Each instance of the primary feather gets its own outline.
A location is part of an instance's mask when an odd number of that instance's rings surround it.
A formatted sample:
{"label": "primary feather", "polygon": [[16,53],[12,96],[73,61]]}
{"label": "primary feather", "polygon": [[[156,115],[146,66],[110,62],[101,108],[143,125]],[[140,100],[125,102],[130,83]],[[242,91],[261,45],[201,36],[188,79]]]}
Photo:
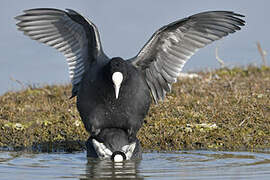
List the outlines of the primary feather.
{"label": "primary feather", "polygon": [[156,103],[160,100],[164,99],[166,92],[170,91],[172,83],[175,83],[186,62],[194,53],[208,44],[240,29],[240,26],[243,26],[245,22],[239,18],[244,16],[228,11],[211,11],[197,14],[177,21],[169,24],[161,28],[155,32],[148,42],[142,49],[137,56],[131,59],[130,60],[133,65],[145,73],[145,77],[154,99]]}
{"label": "primary feather", "polygon": [[98,56],[105,56],[102,50],[99,37],[98,31],[96,27],[92,22],[85,18],[81,15],[73,10],[61,11],[63,10],[53,9],[41,8],[39,9],[35,9],[25,10],[23,15],[17,16],[16,19],[20,21],[17,23],[18,29],[24,32],[24,34],[28,36],[32,39],[48,45],[54,48],[63,53],[66,58],[68,64],[69,70],[70,79],[73,86],[73,97],[77,94],[79,84],[81,81],[84,73],[91,64],[96,61]]}

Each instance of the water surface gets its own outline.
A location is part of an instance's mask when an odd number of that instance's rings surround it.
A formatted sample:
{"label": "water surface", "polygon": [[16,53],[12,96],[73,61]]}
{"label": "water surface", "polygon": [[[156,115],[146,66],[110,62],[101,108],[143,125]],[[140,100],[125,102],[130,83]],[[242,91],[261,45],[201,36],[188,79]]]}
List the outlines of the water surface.
{"label": "water surface", "polygon": [[270,153],[234,152],[224,152],[202,151],[180,151],[182,152],[164,153],[144,153],[142,161],[127,161],[123,163],[114,163],[110,161],[101,161],[94,159],[86,159],[86,152],[72,153],[34,153],[12,152],[0,152],[0,180],[9,179],[18,179],[22,180],[31,179],[82,179],[105,178],[125,178],[148,179],[270,179]]}

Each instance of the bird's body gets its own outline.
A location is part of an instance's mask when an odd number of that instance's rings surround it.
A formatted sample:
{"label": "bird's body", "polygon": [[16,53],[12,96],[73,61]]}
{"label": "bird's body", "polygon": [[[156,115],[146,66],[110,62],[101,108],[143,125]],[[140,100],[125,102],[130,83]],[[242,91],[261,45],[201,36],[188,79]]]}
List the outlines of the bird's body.
{"label": "bird's body", "polygon": [[125,66],[125,70],[126,78],[121,85],[121,87],[118,98],[116,99],[110,72],[110,66],[111,62],[109,61],[102,64],[95,65],[87,71],[78,90],[77,101],[77,107],[81,117],[87,130],[93,134],[97,135],[99,130],[106,128],[119,128],[124,129],[133,134],[133,138],[141,126],[150,106],[151,98],[149,90],[145,81],[140,71],[135,68],[129,63],[126,61],[119,59],[118,61],[122,62],[123,66]]}
{"label": "bird's body", "polygon": [[[130,141],[138,141],[136,137],[137,132],[141,126],[149,108],[151,98],[157,103],[165,98],[167,92],[171,91],[172,84],[176,82],[185,64],[195,52],[209,44],[241,29],[240,27],[245,25],[245,21],[240,18],[245,16],[229,11],[211,11],[199,13],[179,20],[162,27],[156,31],[136,56],[127,60],[120,58],[108,58],[103,52],[97,28],[92,22],[75,11],[69,9],[65,11],[47,8],[42,8],[38,9],[32,9],[24,11],[24,14],[15,18],[20,21],[17,23],[18,29],[22,31],[31,38],[38,41],[53,47],[64,54],[67,59],[72,86],[72,97],[77,96],[77,107],[83,122],[86,128],[91,134],[91,143],[88,145],[95,147],[95,151],[101,150],[100,155],[104,154],[104,149],[111,154],[116,149],[112,148],[107,150],[110,143],[117,144],[115,140],[119,140],[119,144],[124,145],[120,150],[124,152],[133,152],[135,145],[130,143]],[[117,139],[111,135],[116,134]],[[97,142],[98,138],[102,143]],[[127,142],[131,145],[126,146]]]}

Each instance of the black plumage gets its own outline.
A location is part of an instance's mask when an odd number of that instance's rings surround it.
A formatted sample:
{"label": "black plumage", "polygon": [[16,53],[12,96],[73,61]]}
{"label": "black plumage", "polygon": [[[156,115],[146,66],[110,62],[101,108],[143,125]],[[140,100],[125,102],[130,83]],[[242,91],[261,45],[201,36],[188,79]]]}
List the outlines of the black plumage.
{"label": "black plumage", "polygon": [[[92,132],[92,135],[97,135],[100,130],[107,127],[126,129],[133,139],[141,126],[149,108],[150,102],[150,93],[146,83],[141,73],[129,63],[120,58],[114,58],[106,64],[97,66],[92,66],[83,78],[77,96],[77,106],[85,126],[88,131]],[[113,72],[121,72],[124,78],[120,89],[119,96],[116,100],[112,77]]]}
{"label": "black plumage", "polygon": [[64,54],[68,62],[71,81],[73,86],[72,93],[72,97],[77,96],[77,106],[86,129],[90,132],[93,138],[100,136],[104,129],[113,128],[126,131],[130,139],[136,139],[136,135],[148,111],[151,100],[150,91],[155,102],[157,103],[165,98],[167,92],[170,92],[172,84],[176,82],[184,65],[187,61],[196,51],[210,43],[238,30],[246,23],[241,18],[245,16],[228,11],[212,11],[200,13],[174,22],[164,26],[154,33],[150,39],[136,56],[127,60],[118,57],[110,59],[103,52],[97,28],[92,22],[78,13],[69,9],[65,11],[54,9],[32,9],[24,11],[23,15],[16,17],[18,29],[22,31],[31,38],[39,41],[55,48]]}

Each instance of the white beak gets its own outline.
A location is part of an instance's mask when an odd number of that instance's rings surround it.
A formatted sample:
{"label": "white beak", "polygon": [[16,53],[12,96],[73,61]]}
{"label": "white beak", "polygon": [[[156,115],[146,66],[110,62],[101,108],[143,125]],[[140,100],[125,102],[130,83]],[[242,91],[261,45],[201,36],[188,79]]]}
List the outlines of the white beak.
{"label": "white beak", "polygon": [[112,76],[112,80],[114,84],[115,93],[116,99],[118,99],[120,87],[121,87],[121,84],[123,80],[123,74],[120,72],[114,72]]}
{"label": "white beak", "polygon": [[122,155],[117,154],[117,156],[116,154],[113,160],[115,162],[120,162],[124,161],[124,159]]}

